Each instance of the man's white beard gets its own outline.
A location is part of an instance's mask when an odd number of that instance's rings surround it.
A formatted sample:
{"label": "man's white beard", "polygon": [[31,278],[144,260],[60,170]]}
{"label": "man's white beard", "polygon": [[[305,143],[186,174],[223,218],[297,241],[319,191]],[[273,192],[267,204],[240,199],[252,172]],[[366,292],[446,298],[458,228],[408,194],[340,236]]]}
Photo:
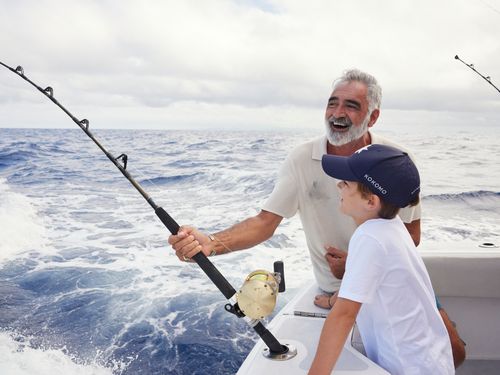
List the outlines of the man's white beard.
{"label": "man's white beard", "polygon": [[368,131],[368,125],[370,118],[369,113],[363,121],[359,126],[352,124],[347,132],[337,132],[332,129],[331,124],[334,120],[333,116],[325,120],[326,130],[326,135],[329,143],[335,146],[341,146],[351,142],[360,138]]}

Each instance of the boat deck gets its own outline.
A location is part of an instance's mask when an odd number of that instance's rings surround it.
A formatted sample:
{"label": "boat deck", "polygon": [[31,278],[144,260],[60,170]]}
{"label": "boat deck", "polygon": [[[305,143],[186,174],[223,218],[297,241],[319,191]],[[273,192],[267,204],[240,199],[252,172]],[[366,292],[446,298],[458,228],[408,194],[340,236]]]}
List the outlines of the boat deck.
{"label": "boat deck", "polygon": [[[262,341],[258,342],[247,358],[238,372],[238,375],[250,374],[295,375],[302,375],[307,373],[312,363],[321,331],[323,326],[327,311],[316,306],[312,302],[315,295],[321,292],[314,282],[309,287],[305,288],[294,297],[272,321],[268,327],[282,344],[291,344],[297,349],[297,356],[289,360],[283,361],[271,360],[263,356],[264,345]],[[356,350],[351,344],[351,340],[347,340],[342,353],[334,369],[336,375],[388,375],[388,373]]]}

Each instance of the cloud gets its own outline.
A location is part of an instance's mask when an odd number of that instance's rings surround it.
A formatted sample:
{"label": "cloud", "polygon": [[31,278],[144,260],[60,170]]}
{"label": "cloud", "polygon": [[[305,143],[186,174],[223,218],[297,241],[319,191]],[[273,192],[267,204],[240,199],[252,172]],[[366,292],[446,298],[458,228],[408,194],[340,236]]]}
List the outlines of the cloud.
{"label": "cloud", "polygon": [[[0,0],[2,7],[0,19],[2,53],[1,60],[11,65],[23,65],[27,75],[42,86],[50,84],[61,102],[92,113],[106,113],[109,127],[123,126],[123,112],[131,122],[140,123],[146,111],[158,117],[149,116],[151,126],[164,126],[161,119],[186,117],[195,122],[200,108],[219,111],[221,121],[200,122],[200,127],[245,120],[245,125],[255,119],[256,125],[264,123],[260,113],[284,113],[312,121],[322,118],[324,105],[334,79],[346,68],[358,67],[375,75],[382,84],[384,92],[383,109],[417,111],[479,111],[484,114],[498,111],[498,94],[478,76],[453,58],[457,53],[500,84],[500,49],[497,38],[500,33],[500,16],[488,2],[473,3],[467,0],[421,1],[417,3],[408,0],[396,1],[384,0],[375,2],[356,0],[348,2],[316,1],[229,0],[185,1],[68,1],[28,0],[14,2]],[[0,127],[6,127],[3,117],[11,127],[14,121],[6,112],[14,107],[32,107],[35,95],[3,70],[0,74],[3,91],[0,95]],[[295,124],[296,120],[272,117],[280,124]]]}

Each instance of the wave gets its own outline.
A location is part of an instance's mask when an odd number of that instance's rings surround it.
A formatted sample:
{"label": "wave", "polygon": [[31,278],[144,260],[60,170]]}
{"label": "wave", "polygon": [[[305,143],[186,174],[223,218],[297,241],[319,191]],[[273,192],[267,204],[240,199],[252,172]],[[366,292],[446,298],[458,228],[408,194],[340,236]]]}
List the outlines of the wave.
{"label": "wave", "polygon": [[15,165],[20,163],[24,164],[28,160],[32,158],[36,155],[34,152],[28,151],[17,151],[7,152],[3,151],[5,152],[0,152],[0,168],[3,168]]}
{"label": "wave", "polygon": [[62,349],[37,349],[30,347],[25,338],[14,334],[14,336],[6,332],[0,332],[0,373],[12,375],[29,375],[33,374],[44,375],[65,375],[69,374],[76,375],[110,375],[113,373],[112,369],[102,367],[96,364],[78,364],[68,355]]}
{"label": "wave", "polygon": [[195,172],[197,173],[183,175],[165,176],[156,177],[151,179],[145,179],[140,181],[141,184],[151,183],[157,185],[166,185],[182,183],[191,181],[197,177],[201,175],[203,175],[203,173],[199,172]]}
{"label": "wave", "polygon": [[0,179],[0,196],[3,196],[0,200],[0,228],[2,228],[2,239],[0,242],[0,262],[22,252],[43,247],[47,242],[42,218],[39,216],[35,207],[29,198],[21,194],[11,191],[4,179]]}
{"label": "wave", "polygon": [[206,141],[190,144],[186,146],[186,149],[189,150],[202,150],[207,149],[214,145],[220,144],[221,142],[217,140],[206,140]]}
{"label": "wave", "polygon": [[431,195],[423,198],[423,211],[425,211],[422,217],[426,229],[422,232],[423,238],[427,240],[440,242],[455,241],[471,241],[475,243],[480,243],[487,242],[498,243],[499,239],[498,228],[496,224],[500,218],[500,192],[484,190]]}
{"label": "wave", "polygon": [[45,156],[51,157],[57,154],[68,154],[73,153],[73,151],[64,149],[62,146],[57,144],[53,145],[40,145],[28,142],[16,142],[8,145],[0,151],[0,168],[4,168],[17,165],[25,165],[25,163],[31,160]]}
{"label": "wave", "polygon": [[500,199],[500,192],[481,190],[477,191],[473,191],[457,193],[438,194],[430,195],[423,197],[423,201],[453,202],[454,203],[465,203],[471,205],[478,203],[489,203]]}

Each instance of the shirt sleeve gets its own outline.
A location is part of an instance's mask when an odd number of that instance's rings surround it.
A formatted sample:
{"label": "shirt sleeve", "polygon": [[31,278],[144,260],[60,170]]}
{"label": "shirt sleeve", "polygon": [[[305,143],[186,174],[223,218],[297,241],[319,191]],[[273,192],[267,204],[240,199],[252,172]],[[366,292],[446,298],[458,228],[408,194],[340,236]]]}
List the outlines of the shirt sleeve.
{"label": "shirt sleeve", "polygon": [[405,207],[401,209],[400,210],[398,214],[398,215],[404,223],[410,223],[416,220],[422,219],[421,218],[421,205],[420,203],[415,206],[410,207],[410,206]]}
{"label": "shirt sleeve", "polygon": [[349,253],[346,264],[346,271],[342,281],[338,296],[362,303],[367,303],[371,302],[384,275],[384,264],[386,257],[386,251],[375,238],[367,235],[354,235],[349,245]]}
{"label": "shirt sleeve", "polygon": [[276,183],[270,196],[264,205],[263,210],[269,211],[285,218],[289,218],[295,215],[298,209],[298,182],[295,173],[295,169],[290,155],[285,161],[280,170],[277,183]]}

